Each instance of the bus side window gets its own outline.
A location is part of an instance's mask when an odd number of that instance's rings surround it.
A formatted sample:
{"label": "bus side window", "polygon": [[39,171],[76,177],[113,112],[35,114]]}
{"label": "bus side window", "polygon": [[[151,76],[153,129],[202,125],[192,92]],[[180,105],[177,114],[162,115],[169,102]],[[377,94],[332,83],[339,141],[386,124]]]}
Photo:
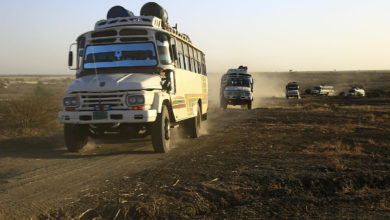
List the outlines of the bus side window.
{"label": "bus side window", "polygon": [[193,48],[189,46],[190,58],[191,66],[191,70],[196,73],[195,62],[194,57],[194,53]]}
{"label": "bus side window", "polygon": [[170,50],[171,58],[174,62],[175,65],[178,66],[178,60],[177,60],[178,58],[176,40],[174,37],[171,37],[170,40]]}
{"label": "bus side window", "polygon": [[205,61],[205,57],[203,53],[202,56],[202,74],[207,76],[206,66]]}
{"label": "bus side window", "polygon": [[183,52],[183,45],[181,41],[179,40],[177,40],[177,46],[178,54],[178,58],[179,68],[184,69],[185,69],[184,57]]}
{"label": "bus side window", "polygon": [[184,41],[183,44],[184,55],[185,65],[185,69],[189,71],[191,71],[190,63],[190,59],[189,54],[188,46]]}
{"label": "bus side window", "polygon": [[197,62],[199,73],[203,74],[202,73],[201,60],[201,58],[202,56],[200,51],[196,52],[198,53],[198,57]]}
{"label": "bus side window", "polygon": [[198,60],[198,52],[195,48],[193,49],[194,55],[194,65],[197,73],[200,73],[200,71],[197,64]]}

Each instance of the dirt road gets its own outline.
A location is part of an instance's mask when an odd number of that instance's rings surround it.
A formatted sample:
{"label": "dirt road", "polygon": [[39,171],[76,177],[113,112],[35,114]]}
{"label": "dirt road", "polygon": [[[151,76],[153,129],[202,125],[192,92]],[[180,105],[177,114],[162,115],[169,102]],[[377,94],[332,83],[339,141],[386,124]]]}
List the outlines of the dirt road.
{"label": "dirt road", "polygon": [[89,146],[80,154],[67,153],[60,135],[56,137],[26,140],[8,140],[0,143],[0,204],[1,216],[5,219],[35,216],[44,219],[71,218],[81,216],[88,220],[94,217],[109,219],[120,216],[129,218],[152,217],[190,218],[205,217],[232,218],[309,217],[390,217],[390,152],[389,147],[390,104],[389,99],[343,99],[322,97],[297,100],[271,99],[261,100],[269,108],[258,108],[252,111],[233,109],[225,111],[211,111],[208,123],[204,125],[204,135],[198,139],[178,140],[178,147],[167,154],[154,154],[149,140],[121,141],[99,140]]}
{"label": "dirt road", "polygon": [[43,212],[55,207],[59,207],[75,200],[80,193],[86,192],[91,188],[99,186],[114,177],[118,177],[131,174],[156,165],[169,158],[162,155],[152,154],[149,143],[145,141],[126,144],[120,143],[104,144],[104,149],[91,146],[81,154],[69,154],[64,147],[61,135],[47,140],[43,139],[33,140],[10,141],[1,143],[0,164],[0,206],[1,214],[5,216],[11,216],[17,218],[22,216],[24,217]]}
{"label": "dirt road", "polygon": [[[150,138],[131,140],[113,140],[109,139],[101,140],[91,139],[81,153],[76,154],[68,153],[64,145],[63,137],[60,132],[57,136],[40,138],[25,138],[0,141],[0,218],[17,218],[32,216],[45,212],[49,210],[62,207],[76,200],[83,195],[87,195],[91,189],[96,189],[113,179],[124,178],[132,178],[131,175],[149,168],[157,167],[168,162],[173,158],[191,153],[196,144],[199,149],[198,141],[203,142],[202,146],[207,145],[207,137],[199,140],[176,140],[180,147],[167,154],[154,154]],[[222,116],[211,115],[212,120],[216,122],[222,122]],[[203,125],[203,133],[207,134],[207,124]]]}

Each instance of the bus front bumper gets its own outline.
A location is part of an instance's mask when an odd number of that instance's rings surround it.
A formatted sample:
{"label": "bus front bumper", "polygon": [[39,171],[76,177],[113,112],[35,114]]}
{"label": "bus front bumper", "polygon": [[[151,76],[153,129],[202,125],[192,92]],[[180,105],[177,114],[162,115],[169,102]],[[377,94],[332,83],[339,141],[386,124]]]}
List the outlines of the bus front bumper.
{"label": "bus front bumper", "polygon": [[154,122],[157,117],[157,110],[112,110],[108,111],[63,111],[59,112],[59,119],[60,123],[75,124],[92,124],[115,123],[141,123]]}

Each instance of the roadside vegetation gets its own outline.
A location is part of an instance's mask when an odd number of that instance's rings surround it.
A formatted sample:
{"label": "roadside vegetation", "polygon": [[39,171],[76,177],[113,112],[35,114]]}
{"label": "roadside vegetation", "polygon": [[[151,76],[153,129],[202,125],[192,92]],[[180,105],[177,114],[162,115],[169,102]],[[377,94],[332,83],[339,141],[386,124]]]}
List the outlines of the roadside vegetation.
{"label": "roadside vegetation", "polygon": [[0,130],[1,136],[6,137],[37,136],[47,136],[59,130],[59,124],[57,121],[57,114],[61,107],[60,99],[56,93],[58,92],[41,83],[37,83],[35,87],[21,96],[14,97],[10,95],[0,100]]}

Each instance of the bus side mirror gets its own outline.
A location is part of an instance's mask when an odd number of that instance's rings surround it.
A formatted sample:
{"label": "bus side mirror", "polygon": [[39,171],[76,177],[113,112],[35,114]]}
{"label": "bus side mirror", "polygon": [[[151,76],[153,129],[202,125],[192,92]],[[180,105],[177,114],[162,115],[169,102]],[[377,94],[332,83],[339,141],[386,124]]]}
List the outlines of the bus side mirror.
{"label": "bus side mirror", "polygon": [[70,69],[73,65],[73,52],[71,51],[69,51],[68,60],[68,65]]}
{"label": "bus side mirror", "polygon": [[74,62],[75,56],[72,54],[76,53],[77,55],[77,47],[76,49],[77,43],[74,43],[70,45],[68,57],[68,66],[70,70],[77,70],[78,68],[78,64],[76,60],[76,63]]}
{"label": "bus side mirror", "polygon": [[175,83],[175,75],[173,71],[171,70],[165,70],[165,79],[162,83],[163,90],[164,89],[165,89],[171,92],[171,93],[175,93],[176,92]]}

